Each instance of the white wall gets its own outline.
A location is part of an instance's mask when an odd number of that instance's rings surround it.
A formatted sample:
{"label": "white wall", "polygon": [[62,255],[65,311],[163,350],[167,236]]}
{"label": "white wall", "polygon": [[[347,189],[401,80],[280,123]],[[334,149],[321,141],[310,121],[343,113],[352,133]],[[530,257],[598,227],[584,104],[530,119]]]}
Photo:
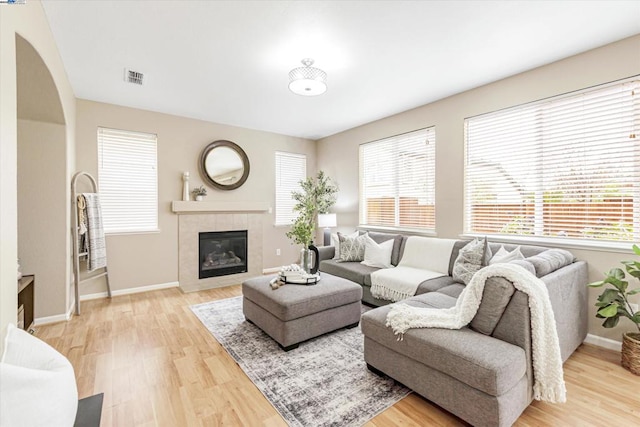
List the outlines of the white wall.
{"label": "white wall", "polygon": [[[341,227],[352,228],[358,224],[358,145],[364,143],[424,127],[436,125],[436,229],[438,237],[457,238],[463,231],[463,174],[464,170],[463,120],[468,117],[640,74],[640,35],[639,35],[578,55],[390,117],[322,139],[318,143],[318,168],[324,170],[337,179],[340,189],[336,211],[338,215],[338,223]],[[616,265],[619,261],[630,257],[630,251],[606,252],[595,249],[571,250],[575,255],[589,263],[590,280],[599,280],[603,272]],[[590,333],[620,341],[622,331],[631,329],[631,324],[622,325],[612,331],[601,328],[593,306],[598,290],[591,289],[589,302]]]}

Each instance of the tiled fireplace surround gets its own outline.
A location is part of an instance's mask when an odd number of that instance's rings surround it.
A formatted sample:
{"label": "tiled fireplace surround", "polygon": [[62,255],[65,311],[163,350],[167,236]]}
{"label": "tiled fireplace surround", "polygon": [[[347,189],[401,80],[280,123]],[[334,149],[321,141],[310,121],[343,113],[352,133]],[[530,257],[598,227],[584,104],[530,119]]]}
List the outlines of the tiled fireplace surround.
{"label": "tiled fireplace surround", "polygon": [[[268,208],[262,203],[221,203],[204,202],[172,202],[172,211],[179,215],[179,230],[178,234],[179,250],[179,269],[178,273],[180,288],[185,292],[221,287],[240,283],[247,278],[261,275],[263,270],[263,225],[264,215]],[[247,230],[248,238],[248,272],[202,279],[198,279],[199,252],[199,232],[231,231],[234,230]]]}

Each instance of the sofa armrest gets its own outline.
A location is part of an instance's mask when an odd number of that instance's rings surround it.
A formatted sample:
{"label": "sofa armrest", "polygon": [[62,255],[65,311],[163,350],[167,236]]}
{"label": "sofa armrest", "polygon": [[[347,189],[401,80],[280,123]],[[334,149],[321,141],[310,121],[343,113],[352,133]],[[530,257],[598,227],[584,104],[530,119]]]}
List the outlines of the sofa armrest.
{"label": "sofa armrest", "polygon": [[588,272],[587,262],[577,261],[540,278],[546,284],[554,313],[561,348],[562,358],[564,362],[586,338],[588,330]]}
{"label": "sofa armrest", "polygon": [[329,260],[333,258],[335,254],[335,247],[333,246],[319,246],[321,247],[317,247],[319,254],[319,261]]}
{"label": "sofa armrest", "polygon": [[[588,277],[587,264],[582,261],[578,261],[554,271],[540,279],[547,285],[547,287],[556,323],[562,360],[566,361],[569,357],[582,342],[587,334]],[[516,290],[491,336],[518,346],[524,349],[528,360],[527,375],[530,385],[532,381],[531,319],[528,304],[528,296],[520,291]],[[533,398],[530,391],[529,399]]]}
{"label": "sofa armrest", "polygon": [[525,352],[527,363],[526,375],[529,384],[528,397],[529,402],[533,399],[533,377],[531,331],[531,320],[529,306],[529,300],[528,295],[516,289],[492,334],[493,337],[512,344],[522,348]]}
{"label": "sofa armrest", "polygon": [[[587,308],[588,304],[588,275],[587,264],[583,261],[578,261],[561,268],[541,278],[546,285],[555,319],[563,362],[567,359],[583,341],[587,336],[588,320]],[[516,291],[511,298],[506,308],[494,330],[492,336],[524,348],[530,344],[530,314],[528,306],[528,297],[520,291]]]}

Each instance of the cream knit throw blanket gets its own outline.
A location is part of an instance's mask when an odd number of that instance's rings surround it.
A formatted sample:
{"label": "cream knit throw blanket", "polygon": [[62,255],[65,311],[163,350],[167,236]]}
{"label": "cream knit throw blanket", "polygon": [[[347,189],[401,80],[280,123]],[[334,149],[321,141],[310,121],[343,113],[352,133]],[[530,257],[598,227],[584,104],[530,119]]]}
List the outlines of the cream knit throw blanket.
{"label": "cream knit throw blanket", "polygon": [[447,309],[417,308],[401,303],[393,305],[388,313],[386,325],[391,327],[396,335],[400,335],[399,339],[403,339],[403,335],[409,328],[432,328],[459,329],[470,323],[479,308],[486,280],[493,276],[503,277],[512,282],[515,288],[528,295],[531,318],[533,371],[534,379],[534,399],[555,403],[566,402],[566,393],[560,349],[554,315],[546,286],[542,281],[518,265],[502,263],[487,266],[476,273],[460,295],[454,307]]}
{"label": "cream knit throw blanket", "polygon": [[420,236],[410,236],[407,240],[402,258],[397,267],[389,269],[382,269],[371,273],[371,285],[370,292],[375,298],[393,301],[399,301],[415,295],[420,284],[424,281],[448,275],[449,262],[456,239],[429,238]]}

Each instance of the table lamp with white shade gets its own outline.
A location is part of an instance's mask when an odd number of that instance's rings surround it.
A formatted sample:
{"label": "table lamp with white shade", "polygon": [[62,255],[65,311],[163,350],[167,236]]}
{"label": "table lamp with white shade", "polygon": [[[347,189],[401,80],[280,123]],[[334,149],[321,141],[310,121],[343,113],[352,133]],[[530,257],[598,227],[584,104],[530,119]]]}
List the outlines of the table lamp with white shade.
{"label": "table lamp with white shade", "polygon": [[323,246],[330,246],[330,227],[337,227],[337,217],[335,213],[329,213],[325,214],[318,214],[318,224],[319,228],[324,228],[324,239]]}

